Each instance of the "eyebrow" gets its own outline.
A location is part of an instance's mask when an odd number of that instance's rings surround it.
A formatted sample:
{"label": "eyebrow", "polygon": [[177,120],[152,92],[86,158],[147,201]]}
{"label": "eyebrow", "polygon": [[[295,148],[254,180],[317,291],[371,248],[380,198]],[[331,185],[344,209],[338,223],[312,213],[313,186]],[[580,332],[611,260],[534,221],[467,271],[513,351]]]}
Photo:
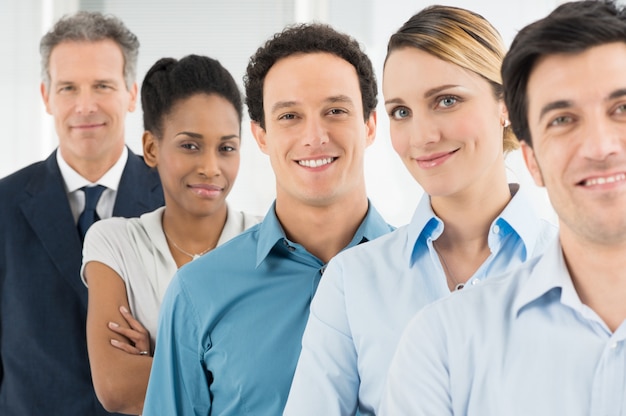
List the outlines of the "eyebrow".
{"label": "eyebrow", "polygon": [[[199,139],[203,140],[204,136],[198,133],[185,131],[180,131],[182,132],[177,133],[176,136],[183,135],[185,135],[195,139]],[[240,136],[233,134],[229,135],[221,136],[220,141],[225,141],[237,138]]]}
{"label": "eyebrow", "polygon": [[[336,103],[340,103],[353,104],[353,100],[348,96],[340,94],[340,95],[331,96],[326,98],[323,102],[332,104]],[[284,108],[292,107],[298,104],[300,102],[293,100],[288,101],[280,101],[274,104],[271,109],[271,113],[273,113]]]}
{"label": "eyebrow", "polygon": [[573,102],[570,100],[560,100],[552,102],[551,102],[542,107],[539,116],[539,120],[542,120],[545,115],[553,110],[569,108],[573,106]]}
{"label": "eyebrow", "polygon": [[[115,79],[95,79],[97,80],[93,80],[92,85],[95,84],[115,84],[117,83]],[[70,80],[59,80],[52,84],[59,86],[64,85],[73,85],[78,84],[74,81]]]}
{"label": "eyebrow", "polygon": [[424,93],[424,98],[428,98],[433,96],[443,91],[448,89],[460,87],[459,85],[451,84],[448,84],[436,87],[435,87],[428,90]]}
{"label": "eyebrow", "polygon": [[622,96],[626,96],[626,88],[621,88],[623,89],[619,89],[611,93],[608,98],[609,100],[624,97]]}
{"label": "eyebrow", "polygon": [[[545,115],[545,114],[551,111],[559,109],[569,108],[573,106],[573,102],[570,100],[560,100],[551,102],[542,107],[539,118],[540,121]],[[611,100],[626,96],[626,88],[622,88],[612,92],[606,99],[605,101]]]}
{"label": "eyebrow", "polygon": [[[448,89],[460,87],[459,85],[451,84],[448,84],[436,87],[435,87],[428,90],[424,93],[423,97],[427,99],[438,94],[443,91]],[[404,100],[400,98],[393,98],[385,101],[385,105],[394,104],[404,104]]]}

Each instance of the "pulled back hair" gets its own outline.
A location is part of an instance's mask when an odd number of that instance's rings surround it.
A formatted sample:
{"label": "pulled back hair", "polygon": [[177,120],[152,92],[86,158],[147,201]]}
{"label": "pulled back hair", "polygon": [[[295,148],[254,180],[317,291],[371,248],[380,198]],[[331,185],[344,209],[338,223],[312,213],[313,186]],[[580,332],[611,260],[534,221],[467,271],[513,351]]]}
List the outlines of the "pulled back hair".
{"label": "pulled back hair", "polygon": [[244,81],[248,111],[251,120],[260,124],[261,128],[265,128],[263,97],[264,80],[271,67],[279,60],[297,54],[322,53],[330,53],[350,63],[355,69],[358,76],[363,108],[364,117],[366,121],[377,106],[377,85],[372,63],[355,39],[345,34],[339,32],[327,25],[315,23],[313,24],[302,24],[286,27],[283,31],[276,34],[257,50],[249,61]]}
{"label": "pulled back hair", "polygon": [[120,47],[124,60],[124,67],[123,71],[126,87],[129,91],[135,82],[139,43],[138,38],[127,28],[121,20],[114,16],[95,12],[80,11],[72,15],[67,15],[58,20],[54,26],[41,38],[40,45],[42,80],[48,89],[50,85],[49,63],[52,50],[62,42],[94,42],[106,40],[112,40]]}
{"label": "pulled back hair", "polygon": [[[388,43],[387,58],[394,50],[410,47],[424,51],[442,60],[470,71],[482,77],[491,85],[496,100],[503,100],[503,88],[500,70],[506,49],[499,33],[485,18],[478,14],[465,9],[447,6],[434,5],[425,8],[413,16],[395,33],[391,37]],[[503,147],[505,153],[518,148],[519,143],[510,127],[505,127],[503,138]]]}
{"label": "pulled back hair", "polygon": [[517,34],[503,63],[502,72],[505,88],[504,96],[514,130],[518,137],[532,147],[532,141],[528,121],[528,98],[527,85],[531,74],[538,60],[544,56],[558,54],[576,54],[593,47],[615,42],[626,42],[626,12],[613,1],[584,0],[562,4],[546,17],[525,27]]}
{"label": "pulled back hair", "polygon": [[216,60],[209,57],[196,55],[189,55],[179,60],[172,58],[163,58],[159,60],[148,70],[141,87],[141,96],[144,130],[152,132],[158,139],[162,138],[164,118],[169,115],[177,103],[196,94],[218,95],[229,101],[237,112],[240,125],[243,111],[241,93],[231,74]]}

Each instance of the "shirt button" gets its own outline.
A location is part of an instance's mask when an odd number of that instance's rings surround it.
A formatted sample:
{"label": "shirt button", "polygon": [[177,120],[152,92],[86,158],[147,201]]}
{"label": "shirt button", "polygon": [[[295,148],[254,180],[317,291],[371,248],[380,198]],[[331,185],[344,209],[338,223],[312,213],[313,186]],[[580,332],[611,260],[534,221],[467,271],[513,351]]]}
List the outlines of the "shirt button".
{"label": "shirt button", "polygon": [[500,230],[500,227],[498,225],[494,225],[492,230],[494,234],[499,234]]}
{"label": "shirt button", "polygon": [[618,347],[618,343],[617,342],[613,342],[610,346],[611,349],[616,349]]}
{"label": "shirt button", "polygon": [[479,283],[479,279],[473,279],[471,282],[472,285],[475,285]]}

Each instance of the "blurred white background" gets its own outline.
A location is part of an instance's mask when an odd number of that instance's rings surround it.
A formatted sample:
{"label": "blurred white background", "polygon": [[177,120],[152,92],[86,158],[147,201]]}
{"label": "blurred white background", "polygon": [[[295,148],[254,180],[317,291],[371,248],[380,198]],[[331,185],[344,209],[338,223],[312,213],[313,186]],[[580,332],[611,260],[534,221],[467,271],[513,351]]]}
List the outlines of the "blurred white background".
{"label": "blurred white background", "polygon": [[[141,45],[137,76],[139,85],[147,69],[159,58],[167,56],[179,58],[191,53],[208,55],[217,59],[230,70],[242,89],[242,79],[249,56],[268,38],[287,24],[310,21],[326,22],[356,38],[363,46],[374,63],[379,83],[388,39],[410,16],[432,2],[417,0],[231,0],[224,1],[205,0],[0,0],[0,54],[3,58],[0,67],[0,123],[6,131],[0,136],[0,177],[48,156],[56,146],[57,141],[51,117],[44,110],[39,91],[40,80],[39,39],[60,16],[79,10],[97,10],[118,15],[139,38]],[[366,178],[369,196],[379,210],[388,221],[397,226],[408,222],[423,191],[407,172],[392,148],[389,140],[387,116],[381,103],[378,108],[378,126],[376,142],[366,152]],[[242,165],[237,182],[228,199],[233,206],[251,213],[264,214],[275,196],[274,178],[268,158],[259,151],[250,133],[248,118],[243,123]],[[467,8],[483,15],[499,30],[506,44],[510,44],[517,31],[527,24],[546,15],[562,0],[458,0],[439,3]],[[520,183],[532,193],[535,206],[545,218],[555,221],[555,216],[544,191],[533,184],[518,151],[507,156],[510,181]],[[127,142],[133,151],[141,153],[142,120],[140,107],[127,118]]]}

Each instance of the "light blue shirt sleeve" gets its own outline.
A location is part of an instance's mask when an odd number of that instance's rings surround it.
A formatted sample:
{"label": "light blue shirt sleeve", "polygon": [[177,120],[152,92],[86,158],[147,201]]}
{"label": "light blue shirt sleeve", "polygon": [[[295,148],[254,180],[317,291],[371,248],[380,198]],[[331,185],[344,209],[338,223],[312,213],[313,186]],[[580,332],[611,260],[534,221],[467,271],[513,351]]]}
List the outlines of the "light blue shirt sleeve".
{"label": "light blue shirt sleeve", "polygon": [[208,377],[202,362],[203,352],[202,342],[197,341],[203,339],[198,329],[198,314],[179,277],[180,271],[168,288],[162,306],[159,320],[157,340],[144,408],[143,416],[160,415],[208,415],[211,410],[211,404]]}
{"label": "light blue shirt sleeve", "polygon": [[324,415],[355,415],[358,396],[359,376],[357,369],[357,355],[352,338],[344,301],[343,274],[337,263],[331,260],[325,272],[311,305],[311,310],[303,340],[301,353],[285,410],[283,414],[287,416]]}
{"label": "light blue shirt sleeve", "polygon": [[[424,416],[445,416],[454,414],[450,394],[450,385],[445,351],[449,347],[445,342],[442,336],[442,331],[437,331],[436,327],[442,324],[436,316],[431,315],[427,317],[421,311],[412,321],[403,335],[390,366],[385,390],[379,411],[379,416],[394,416],[401,415]],[[406,362],[411,362],[411,366],[405,366]],[[420,333],[419,338],[413,335]],[[460,348],[459,345],[452,348]]]}

